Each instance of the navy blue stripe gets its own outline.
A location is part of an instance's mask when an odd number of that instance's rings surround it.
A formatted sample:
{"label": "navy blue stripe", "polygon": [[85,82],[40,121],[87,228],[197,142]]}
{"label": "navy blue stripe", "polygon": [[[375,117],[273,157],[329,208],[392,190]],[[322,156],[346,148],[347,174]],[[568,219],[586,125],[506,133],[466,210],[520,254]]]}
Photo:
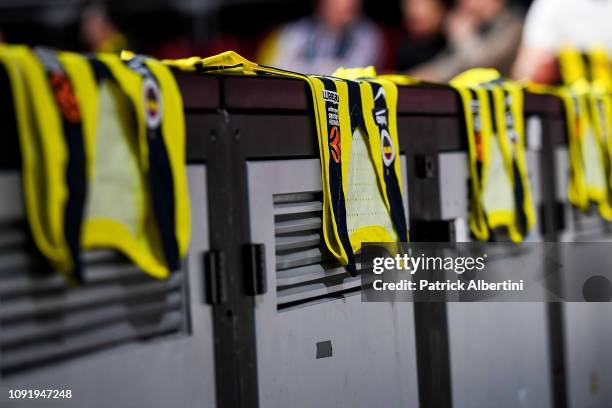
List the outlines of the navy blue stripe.
{"label": "navy blue stripe", "polygon": [[161,236],[163,250],[167,265],[171,272],[179,269],[179,253],[176,235],[175,207],[174,184],[172,170],[163,138],[160,127],[156,129],[149,129],[147,135],[149,151],[149,178],[153,204]]}
{"label": "navy blue stripe", "polygon": [[93,71],[96,82],[99,84],[104,80],[110,80],[115,83],[118,83],[110,70],[106,64],[99,60],[89,56],[88,61]]}
{"label": "navy blue stripe", "polygon": [[63,124],[65,137],[69,153],[69,157],[66,172],[66,181],[69,194],[65,209],[64,232],[72,257],[74,264],[74,277],[80,282],[83,280],[81,254],[80,246],[82,226],[84,218],[85,199],[87,194],[86,169],[86,163],[81,123],[76,124],[68,122],[64,117]]}
{"label": "navy blue stripe", "polygon": [[[147,138],[149,155],[148,159],[149,163],[149,171],[148,175],[152,198],[153,205],[161,236],[162,247],[167,265],[170,271],[175,271],[179,269],[180,265],[179,263],[180,259],[176,232],[175,203],[174,182],[172,169],[162,133],[163,118],[158,126],[154,128],[147,128]],[[143,66],[147,71],[149,76],[159,87],[159,83],[143,62]]]}
{"label": "navy blue stripe", "polygon": [[[68,246],[73,264],[73,269],[72,273],[76,281],[83,282],[81,251],[81,236],[87,191],[86,168],[86,159],[81,118],[77,121],[70,121],[63,113],[56,92],[52,91],[55,101],[61,114],[63,131],[68,153],[68,158],[65,177],[68,196],[64,211],[64,224],[63,229],[66,242]],[[74,93],[74,88],[69,77],[63,72],[51,72],[47,70],[47,74],[49,81],[52,74],[63,75]]]}
{"label": "navy blue stripe", "polygon": [[[351,275],[356,276],[356,267],[354,255],[348,234],[346,219],[346,210],[345,199],[342,180],[342,171],[341,162],[337,163],[331,158],[328,165],[329,167],[329,192],[331,196],[331,205],[332,211],[336,224],[340,241],[347,255],[348,261],[346,268]],[[327,91],[338,92],[334,81],[326,78],[319,78]],[[325,118],[329,132],[331,131],[327,110],[333,103],[325,100],[326,107]],[[344,147],[341,144],[341,149]],[[340,125],[338,129],[340,132]],[[340,104],[338,103],[338,109]]]}
{"label": "navy blue stripe", "polygon": [[[387,196],[389,200],[392,220],[400,241],[408,240],[408,232],[404,209],[403,200],[397,175],[394,166],[399,154],[399,146],[393,146],[396,149],[395,156],[388,167],[383,160],[383,172]],[[375,100],[374,120],[380,130],[381,136],[383,129],[390,133],[388,129],[388,107],[385,99]],[[377,109],[386,109],[387,115],[387,126],[383,126],[377,123],[375,113]],[[375,83],[369,83],[372,89],[373,95],[377,95],[382,86]]]}
{"label": "navy blue stripe", "polygon": [[358,82],[352,81],[346,81],[348,89],[348,93],[349,101],[348,99],[349,107],[351,128],[351,132],[354,133],[357,128],[360,128],[363,132],[367,134],[366,127],[363,113],[360,86]]}

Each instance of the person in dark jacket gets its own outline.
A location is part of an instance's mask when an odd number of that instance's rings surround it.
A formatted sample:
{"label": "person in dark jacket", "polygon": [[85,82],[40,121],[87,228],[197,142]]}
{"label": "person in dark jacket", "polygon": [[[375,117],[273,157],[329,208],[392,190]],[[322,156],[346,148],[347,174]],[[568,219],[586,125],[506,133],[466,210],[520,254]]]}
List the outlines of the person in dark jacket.
{"label": "person in dark jacket", "polygon": [[509,76],[511,67],[521,38],[523,15],[512,6],[509,0],[457,0],[457,4],[449,13],[444,24],[448,42],[447,49],[430,61],[408,72],[423,79],[446,82],[458,74],[468,69],[478,67],[495,68],[505,76]]}
{"label": "person in dark jacket", "polygon": [[403,0],[402,5],[404,32],[400,39],[397,51],[397,57],[396,70],[405,71],[418,66],[432,59],[447,47],[447,40],[443,30],[444,20],[450,6],[450,0]]}

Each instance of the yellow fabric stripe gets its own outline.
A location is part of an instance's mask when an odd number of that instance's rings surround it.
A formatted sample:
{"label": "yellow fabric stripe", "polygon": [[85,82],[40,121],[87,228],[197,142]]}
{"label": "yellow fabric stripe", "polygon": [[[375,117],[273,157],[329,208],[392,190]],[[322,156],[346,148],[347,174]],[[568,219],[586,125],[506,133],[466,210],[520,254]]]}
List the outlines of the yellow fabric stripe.
{"label": "yellow fabric stripe", "polygon": [[[513,190],[516,182],[514,176],[513,163],[515,159],[524,192],[523,202],[519,204],[525,213],[527,231],[535,225],[536,217],[528,176],[525,152],[525,137],[523,113],[523,98],[522,87],[515,83],[508,81],[499,82],[500,76],[495,70],[485,69],[474,69],[465,72],[451,81],[451,85],[459,92],[465,111],[469,146],[471,179],[473,192],[470,215],[470,227],[476,238],[486,241],[489,237],[488,228],[505,227],[512,241],[519,242],[524,239],[517,225],[516,207],[513,211],[505,209],[485,209],[482,203],[483,193],[488,186],[488,177],[491,155],[491,144],[494,136],[500,148],[503,162],[505,176]],[[479,102],[481,126],[482,162],[481,177],[478,181],[477,170],[475,128],[470,90],[475,92]],[[508,92],[510,99],[510,107],[516,139],[515,143],[511,143],[506,114],[506,101],[504,90]],[[492,93],[494,113],[490,111],[489,94],[488,89]],[[496,116],[497,134],[493,132],[492,114]],[[507,203],[513,207],[517,203]]]}
{"label": "yellow fabric stripe", "polygon": [[[475,237],[480,240],[489,240],[489,233],[485,211],[482,204],[482,199],[483,189],[486,182],[487,168],[489,153],[490,140],[492,136],[492,125],[490,119],[488,99],[486,91],[475,87],[479,82],[479,78],[468,71],[452,80],[450,84],[458,91],[464,108],[468,139],[469,167],[470,171],[472,188],[472,197],[470,207],[470,228]],[[480,111],[482,168],[481,169],[481,177],[478,177],[477,165],[478,149],[476,139],[476,132],[472,107],[472,96],[470,91],[474,91],[477,97]]]}
{"label": "yellow fabric stripe", "polygon": [[34,240],[41,253],[50,260],[53,267],[70,278],[69,273],[73,267],[71,256],[63,235],[64,221],[64,205],[69,195],[65,183],[65,174],[67,162],[67,151],[63,139],[63,130],[60,115],[46,77],[44,69],[32,52],[26,46],[2,46],[0,50],[0,58],[6,67],[11,80],[18,126],[22,159],[24,196],[27,216]]}
{"label": "yellow fabric stripe", "polygon": [[175,204],[176,235],[179,248],[179,253],[182,258],[187,252],[191,230],[191,216],[186,175],[184,169],[186,161],[186,141],[182,99],[174,77],[167,67],[156,61],[148,60],[147,65],[159,82],[164,100],[163,136],[171,167],[173,171]]}
{"label": "yellow fabric stripe", "polygon": [[[345,266],[348,262],[348,256],[340,240],[338,231],[338,227],[332,213],[330,198],[326,191],[329,185],[329,163],[331,159],[328,137],[330,131],[327,127],[326,106],[325,101],[320,96],[325,88],[321,80],[313,77],[309,81],[313,93],[316,125],[319,142],[319,149],[321,166],[322,182],[324,192],[323,197],[323,225],[324,239],[327,247],[334,256]],[[345,148],[343,144],[346,137],[341,136],[341,160],[344,161]],[[340,129],[341,135],[346,132],[346,128]]]}
{"label": "yellow fabric stripe", "polygon": [[169,276],[169,272],[165,264],[159,261],[156,257],[152,256],[150,251],[143,250],[143,243],[133,238],[132,234],[122,224],[111,219],[90,219],[85,223],[83,233],[83,246],[88,249],[99,248],[111,248],[123,253],[127,256],[141,269],[153,277],[160,279],[164,279]]}

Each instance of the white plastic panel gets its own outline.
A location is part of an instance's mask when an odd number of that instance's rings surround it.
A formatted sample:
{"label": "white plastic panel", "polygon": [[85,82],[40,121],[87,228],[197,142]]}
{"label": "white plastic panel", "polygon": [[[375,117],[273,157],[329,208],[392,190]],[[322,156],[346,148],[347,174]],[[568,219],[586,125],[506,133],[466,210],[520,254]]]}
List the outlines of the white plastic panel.
{"label": "white plastic panel", "polygon": [[[552,407],[551,386],[547,331],[546,305],[542,303],[451,303],[447,304],[453,408],[490,407]],[[448,152],[439,155],[441,204],[443,219],[468,220],[468,183],[467,152]],[[534,203],[537,209],[540,199],[540,176],[536,150],[527,150],[528,168]],[[527,240],[540,240],[539,227],[535,225]],[[503,262],[522,262],[518,259],[509,258]],[[507,264],[510,271],[512,266]]]}
{"label": "white plastic panel", "polygon": [[[260,406],[266,408],[357,407],[418,407],[418,401],[413,310],[412,304],[362,303],[359,291],[338,292],[336,287],[329,287],[332,297],[320,297],[315,301],[278,309],[277,280],[275,241],[274,196],[281,194],[312,193],[321,191],[320,161],[315,159],[248,163],[249,200],[252,242],[265,244],[268,293],[256,297],[256,322],[258,371]],[[311,276],[317,273],[334,274],[319,266],[315,266],[319,272],[311,271]],[[282,277],[285,283],[290,277]],[[405,170],[405,161],[402,157],[402,163]]]}
{"label": "white plastic panel", "polygon": [[439,187],[441,204],[440,202],[441,216],[441,220],[449,220],[464,217],[469,205],[467,190],[467,184],[469,179],[468,158],[468,154],[464,152],[446,152],[440,154],[438,159],[440,183]]}
{"label": "white plastic panel", "polygon": [[564,305],[566,347],[566,369],[567,375],[569,408],[602,408],[612,406],[612,350],[610,346],[610,339],[612,339],[612,309],[609,303],[568,303]]}
{"label": "white plastic panel", "polygon": [[548,352],[546,305],[541,303],[448,303],[448,316],[453,396],[453,407],[458,408],[481,407],[552,407],[551,394],[550,370]]}
{"label": "white plastic panel", "polygon": [[[568,387],[569,408],[600,408],[612,406],[612,350],[609,343],[612,338],[612,309],[609,303],[567,303],[563,305],[566,352],[566,379]],[[602,220],[595,208],[586,213],[573,208],[567,199],[567,190],[570,169],[567,146],[557,148],[555,152],[557,184],[557,199],[564,204],[565,218],[566,223],[560,239],[569,242],[612,242],[611,224]],[[577,255],[584,264],[584,276],[567,277],[566,285],[576,285],[603,263],[608,263],[612,269],[612,258],[602,257],[600,253],[589,253],[588,245],[582,254]]]}
{"label": "white plastic panel", "polygon": [[[214,363],[211,307],[203,303],[202,254],[208,247],[208,217],[206,187],[206,170],[204,165],[194,165],[188,167],[189,187],[192,210],[192,232],[190,248],[186,263],[189,294],[190,332],[139,342],[77,358],[46,367],[29,371],[3,379],[0,388],[5,392],[8,388],[29,389],[71,389],[73,398],[69,400],[55,400],[37,401],[46,407],[77,408],[139,407],[158,408],[174,407],[199,408],[216,407],[214,372]],[[3,394],[0,405],[4,407],[32,407],[32,401],[8,402]]]}

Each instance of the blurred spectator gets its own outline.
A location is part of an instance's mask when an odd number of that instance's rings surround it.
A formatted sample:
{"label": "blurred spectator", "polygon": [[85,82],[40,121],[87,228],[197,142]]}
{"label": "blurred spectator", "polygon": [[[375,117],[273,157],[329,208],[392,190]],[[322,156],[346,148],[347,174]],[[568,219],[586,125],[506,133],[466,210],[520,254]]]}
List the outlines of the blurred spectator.
{"label": "blurred spectator", "polygon": [[90,51],[97,52],[108,52],[117,53],[127,48],[127,41],[124,35],[118,29],[108,15],[104,7],[100,5],[93,5],[86,8],[82,14],[81,23],[81,31],[82,39],[89,48]]}
{"label": "blurred spectator", "polygon": [[429,61],[447,47],[447,40],[443,28],[444,19],[450,6],[450,0],[403,0],[402,4],[404,31],[397,50],[397,60],[396,69],[400,71],[405,71]]}
{"label": "blurred spectator", "polygon": [[555,81],[558,75],[555,58],[561,46],[573,46],[583,50],[595,46],[605,46],[612,54],[612,0],[536,0],[528,12],[520,50],[512,75],[518,79],[528,79],[544,83],[550,83]]}
{"label": "blurred spectator", "polygon": [[422,78],[437,81],[447,81],[459,73],[469,68],[478,67],[496,68],[504,75],[508,75],[520,41],[522,26],[522,15],[510,7],[506,0],[458,0],[458,5],[449,13],[445,26],[446,33],[449,44],[447,50],[430,62],[418,67],[411,73]]}
{"label": "blurred spectator", "polygon": [[362,0],[319,0],[315,14],[286,25],[275,32],[266,39],[259,50],[257,62],[268,65],[309,74],[331,74],[337,67],[358,67],[378,64],[383,44],[382,36],[378,28],[362,15]]}

